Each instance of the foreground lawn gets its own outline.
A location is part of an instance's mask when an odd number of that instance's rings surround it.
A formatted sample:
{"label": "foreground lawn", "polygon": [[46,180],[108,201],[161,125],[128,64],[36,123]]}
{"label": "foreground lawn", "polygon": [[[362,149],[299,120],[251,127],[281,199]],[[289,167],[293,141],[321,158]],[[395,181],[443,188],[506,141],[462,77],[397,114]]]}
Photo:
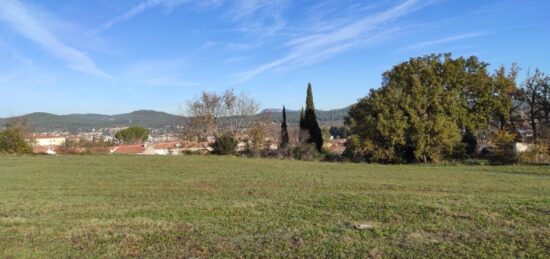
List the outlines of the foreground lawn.
{"label": "foreground lawn", "polygon": [[[384,257],[548,257],[550,253],[550,167],[521,166],[505,167],[442,166],[392,166],[357,164],[337,164],[221,157],[183,156],[179,157],[125,156],[10,157],[0,155],[0,257],[174,257],[269,257],[273,256]],[[358,229],[357,224],[371,224],[373,229]]]}

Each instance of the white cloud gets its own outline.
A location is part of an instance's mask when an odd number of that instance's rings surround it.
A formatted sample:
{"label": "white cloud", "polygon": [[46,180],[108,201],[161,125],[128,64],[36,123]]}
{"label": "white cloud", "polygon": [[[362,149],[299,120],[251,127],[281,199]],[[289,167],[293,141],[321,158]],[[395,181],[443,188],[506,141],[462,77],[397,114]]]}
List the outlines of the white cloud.
{"label": "white cloud", "polygon": [[114,17],[97,28],[91,31],[92,34],[96,34],[109,29],[113,26],[119,23],[123,22],[132,18],[135,16],[140,14],[150,9],[161,5],[165,7],[170,10],[188,1],[185,0],[148,0],[132,7],[119,15]]}
{"label": "white cloud", "polygon": [[316,63],[361,44],[367,43],[380,42],[399,30],[395,28],[386,28],[383,25],[412,12],[424,7],[432,1],[407,0],[387,10],[353,20],[339,27],[332,27],[310,35],[291,38],[286,42],[286,46],[291,48],[289,53],[282,57],[261,65],[243,73],[237,74],[237,83],[242,83],[268,71],[284,67],[293,67],[306,65]]}
{"label": "white cloud", "polygon": [[276,33],[285,27],[287,23],[283,16],[283,12],[290,2],[287,0],[238,0],[233,2],[227,13],[232,21],[238,24],[238,29],[244,32],[252,33],[261,37],[273,36]]}
{"label": "white cloud", "polygon": [[0,20],[10,25],[12,28],[23,36],[39,44],[59,58],[63,59],[68,67],[76,71],[96,76],[109,78],[110,76],[99,68],[96,65],[86,54],[75,49],[67,45],[61,41],[47,28],[43,26],[44,22],[37,20],[37,15],[34,14],[20,2],[17,0],[0,0]]}
{"label": "white cloud", "polygon": [[158,7],[163,7],[170,11],[187,3],[196,5],[202,8],[217,8],[221,7],[227,9],[226,13],[229,20],[237,25],[239,30],[263,36],[267,36],[272,35],[285,26],[286,22],[282,15],[282,12],[289,2],[289,0],[234,0],[230,1],[226,0],[204,0],[191,2],[187,0],[145,0],[138,4],[131,7],[127,10],[109,20],[98,27],[90,31],[91,34],[97,34],[109,29],[115,25],[131,19],[136,16],[150,9]]}
{"label": "white cloud", "polygon": [[422,48],[430,46],[442,44],[466,39],[480,37],[487,35],[489,33],[481,32],[476,32],[472,33],[466,33],[458,35],[446,37],[438,39],[431,40],[415,44],[408,47],[405,49],[415,49]]}

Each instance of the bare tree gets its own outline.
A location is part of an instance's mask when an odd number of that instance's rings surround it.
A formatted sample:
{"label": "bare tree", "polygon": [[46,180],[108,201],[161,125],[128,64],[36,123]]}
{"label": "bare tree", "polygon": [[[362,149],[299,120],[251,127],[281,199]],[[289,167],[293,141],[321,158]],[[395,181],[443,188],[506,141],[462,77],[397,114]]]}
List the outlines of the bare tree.
{"label": "bare tree", "polygon": [[198,136],[199,138],[211,135],[217,135],[226,133],[236,137],[240,134],[246,134],[246,130],[254,123],[253,115],[257,113],[259,109],[259,104],[251,97],[243,93],[236,95],[233,89],[228,89],[221,95],[211,92],[203,92],[201,95],[187,102],[187,114],[189,118],[188,128],[187,133],[193,135]]}
{"label": "bare tree", "polygon": [[224,92],[222,99],[222,130],[234,136],[238,136],[240,134],[246,134],[248,130],[255,121],[252,116],[256,115],[259,109],[259,104],[251,97],[243,93],[236,95],[233,89],[229,89]]}
{"label": "bare tree", "polygon": [[18,129],[22,131],[25,135],[26,137],[30,137],[33,133],[33,129],[31,125],[27,119],[23,117],[10,117],[6,122],[4,126],[6,128],[11,129]]}
{"label": "bare tree", "polygon": [[186,129],[187,134],[193,136],[197,136],[199,139],[214,134],[217,130],[217,119],[220,115],[221,111],[221,98],[217,94],[205,91],[198,96],[187,102],[187,115],[190,117]]}

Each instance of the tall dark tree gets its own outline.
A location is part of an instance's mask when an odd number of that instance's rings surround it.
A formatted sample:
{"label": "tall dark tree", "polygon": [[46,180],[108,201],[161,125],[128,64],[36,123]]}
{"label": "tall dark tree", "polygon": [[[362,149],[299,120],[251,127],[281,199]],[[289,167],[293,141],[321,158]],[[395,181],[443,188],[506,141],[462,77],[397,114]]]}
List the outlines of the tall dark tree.
{"label": "tall dark tree", "polygon": [[318,151],[321,151],[323,142],[322,132],[317,121],[314,104],[311,84],[309,83],[307,88],[306,107],[304,115],[304,127],[308,131],[309,135],[305,143],[314,143]]}
{"label": "tall dark tree", "polygon": [[304,108],[302,107],[300,112],[299,121],[299,143],[305,143],[308,137],[307,129],[306,129],[305,125]]}
{"label": "tall dark tree", "polygon": [[289,137],[286,119],[286,110],[284,106],[283,107],[282,113],[283,119],[283,121],[281,125],[281,129],[280,146],[281,148],[285,148],[288,146],[289,142]]}
{"label": "tall dark tree", "polygon": [[540,70],[536,69],[535,73],[532,76],[528,70],[527,77],[524,82],[523,86],[525,93],[525,100],[530,110],[528,110],[531,127],[533,131],[533,142],[536,143],[538,139],[538,133],[537,122],[540,118],[541,111],[539,103],[542,88],[543,84],[543,80],[545,76]]}
{"label": "tall dark tree", "polygon": [[539,104],[543,122],[546,127],[550,126],[550,76],[545,76],[542,81],[540,92]]}

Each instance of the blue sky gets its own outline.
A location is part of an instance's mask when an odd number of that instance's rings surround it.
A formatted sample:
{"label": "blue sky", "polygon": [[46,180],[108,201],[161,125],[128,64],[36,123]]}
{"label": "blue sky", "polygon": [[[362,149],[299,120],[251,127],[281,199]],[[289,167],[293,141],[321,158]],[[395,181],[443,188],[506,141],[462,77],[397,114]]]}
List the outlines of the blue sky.
{"label": "blue sky", "polygon": [[380,85],[382,72],[410,57],[433,53],[451,52],[456,56],[475,55],[495,67],[516,62],[523,68],[539,68],[550,74],[550,0],[402,0],[398,1],[336,0],[118,0],[77,1],[59,0],[0,0],[0,89],[3,97],[0,103],[0,117],[39,111],[61,114],[78,113],[95,113],[116,114],[141,109],[151,109],[180,114],[186,101],[204,90],[220,92],[228,88],[246,92],[258,100],[264,108],[287,106],[293,110],[303,106],[307,83],[312,82],[317,109],[344,108]]}

